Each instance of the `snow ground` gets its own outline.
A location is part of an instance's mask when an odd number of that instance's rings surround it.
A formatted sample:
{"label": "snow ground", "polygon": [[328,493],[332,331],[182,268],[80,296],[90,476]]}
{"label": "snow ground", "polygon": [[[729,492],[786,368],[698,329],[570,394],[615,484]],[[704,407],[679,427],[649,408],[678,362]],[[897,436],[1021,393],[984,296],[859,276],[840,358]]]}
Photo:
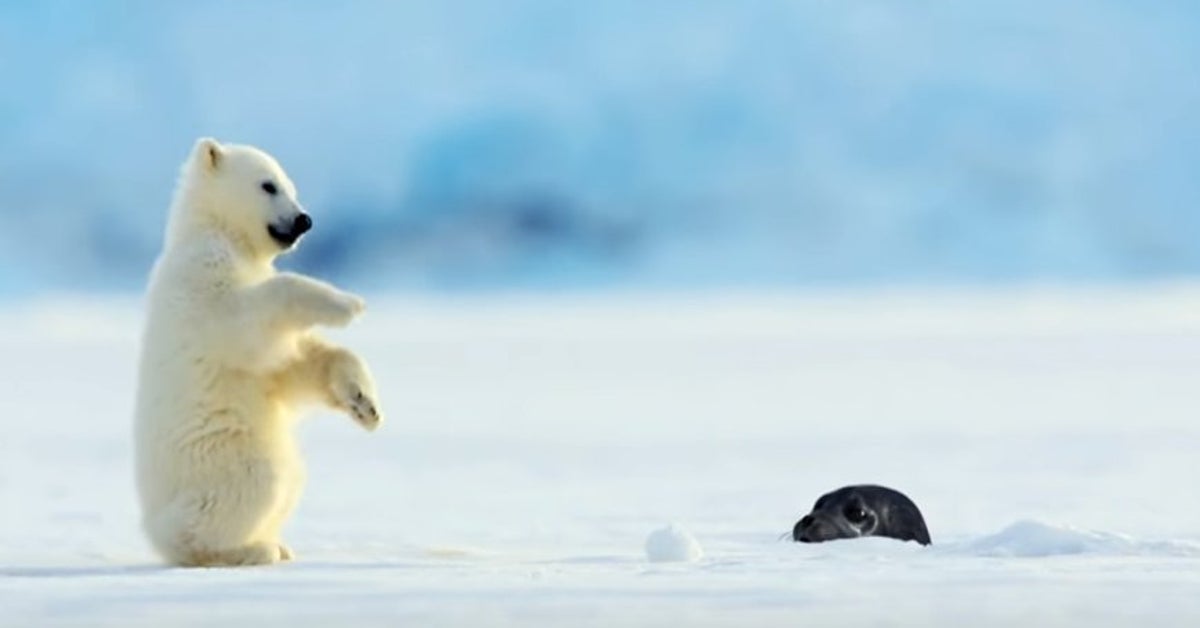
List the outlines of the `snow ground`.
{"label": "snow ground", "polygon": [[[368,316],[338,337],[365,354],[376,370],[389,423],[368,435],[340,416],[318,415],[300,427],[309,462],[309,488],[287,535],[300,560],[268,569],[182,570],[159,567],[139,535],[128,438],[138,314],[136,304],[59,299],[0,307],[0,590],[0,625],[203,625],[223,621],[264,625],[647,625],[973,625],[1195,626],[1200,619],[1200,507],[1196,486],[1200,431],[1195,416],[1200,367],[1200,286],[1145,289],[852,295],[400,300],[374,299]],[[876,538],[808,546],[779,540],[822,492],[858,481],[884,483],[908,493],[924,510],[935,543],[930,549]],[[676,521],[700,539],[705,557],[692,564],[648,563],[643,550],[648,533]]]}

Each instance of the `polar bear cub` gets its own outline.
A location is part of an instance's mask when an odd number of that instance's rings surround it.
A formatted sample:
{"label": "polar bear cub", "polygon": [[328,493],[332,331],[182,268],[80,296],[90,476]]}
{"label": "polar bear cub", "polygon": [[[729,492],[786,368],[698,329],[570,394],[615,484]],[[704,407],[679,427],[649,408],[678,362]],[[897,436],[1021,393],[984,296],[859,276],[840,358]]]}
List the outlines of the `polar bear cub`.
{"label": "polar bear cub", "polygon": [[304,480],[304,471],[293,433],[293,422],[304,405],[313,401],[344,412],[370,431],[382,421],[373,380],[365,364],[350,350],[330,344],[313,333],[314,326],[344,327],[365,309],[363,299],[306,276],[274,270],[274,258],[292,248],[313,223],[297,202],[295,187],[273,157],[251,146],[222,144],[208,138],[199,140],[184,165],[171,206],[163,249],[152,272],[147,293],[136,402],[135,437],[137,476],[145,530],[155,549],[170,563],[188,566],[269,564],[293,558],[293,553],[280,539],[280,529],[296,505]]}

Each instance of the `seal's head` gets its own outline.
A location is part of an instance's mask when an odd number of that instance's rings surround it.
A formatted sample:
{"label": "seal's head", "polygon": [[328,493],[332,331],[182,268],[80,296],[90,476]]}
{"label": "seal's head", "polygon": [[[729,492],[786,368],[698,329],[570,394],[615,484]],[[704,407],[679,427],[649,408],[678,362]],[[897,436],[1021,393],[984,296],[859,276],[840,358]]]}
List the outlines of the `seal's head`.
{"label": "seal's head", "polygon": [[820,497],[814,505],[811,512],[796,523],[793,530],[793,540],[800,542],[818,542],[867,536],[882,536],[906,541],[914,540],[923,545],[931,544],[931,540],[923,518],[917,506],[904,494],[889,488],[873,485],[855,485],[841,488]]}

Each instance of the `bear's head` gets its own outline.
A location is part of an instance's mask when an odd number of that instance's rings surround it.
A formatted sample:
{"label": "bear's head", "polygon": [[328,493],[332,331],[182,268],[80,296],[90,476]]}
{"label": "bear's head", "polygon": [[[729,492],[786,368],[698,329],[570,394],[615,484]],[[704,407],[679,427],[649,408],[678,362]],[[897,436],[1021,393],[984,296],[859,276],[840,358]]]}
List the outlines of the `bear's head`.
{"label": "bear's head", "polygon": [[183,172],[181,193],[187,196],[186,211],[196,213],[191,218],[216,227],[227,233],[256,256],[273,257],[292,248],[303,234],[312,227],[312,220],[297,201],[295,186],[275,159],[268,154],[252,146],[224,144],[210,138],[201,138],[196,143]]}

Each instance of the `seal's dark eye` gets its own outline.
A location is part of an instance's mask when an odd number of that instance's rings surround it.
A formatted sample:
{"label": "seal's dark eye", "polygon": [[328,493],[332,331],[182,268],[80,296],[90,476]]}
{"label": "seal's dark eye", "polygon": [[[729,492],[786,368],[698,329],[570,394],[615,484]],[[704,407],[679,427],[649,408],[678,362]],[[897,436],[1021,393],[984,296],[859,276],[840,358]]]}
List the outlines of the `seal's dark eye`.
{"label": "seal's dark eye", "polygon": [[269,181],[264,181],[261,185],[262,190],[268,194],[272,196],[276,195],[278,190],[276,186],[273,182]]}
{"label": "seal's dark eye", "polygon": [[859,523],[863,521],[867,518],[867,514],[863,508],[863,507],[857,504],[850,504],[844,509],[843,514],[847,520],[853,523]]}

